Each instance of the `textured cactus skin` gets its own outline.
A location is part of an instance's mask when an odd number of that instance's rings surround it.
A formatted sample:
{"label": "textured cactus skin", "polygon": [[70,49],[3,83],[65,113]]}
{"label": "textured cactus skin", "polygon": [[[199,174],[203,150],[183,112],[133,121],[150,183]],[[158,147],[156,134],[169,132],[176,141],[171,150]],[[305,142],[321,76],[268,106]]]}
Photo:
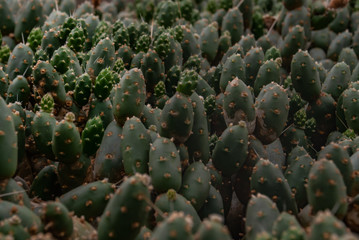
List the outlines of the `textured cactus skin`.
{"label": "textured cactus skin", "polygon": [[11,217],[2,221],[1,220],[0,228],[0,232],[5,235],[4,239],[30,239],[30,235],[28,231],[23,227],[21,223],[21,219],[17,216],[15,215]]}
{"label": "textured cactus skin", "polygon": [[58,176],[57,167],[54,165],[49,165],[40,170],[42,171],[40,171],[35,177],[33,182],[30,187],[30,196],[35,197],[37,197],[45,201],[50,200],[54,200],[56,196],[57,197],[61,195],[61,188],[58,180]]}
{"label": "textured cactus skin", "polygon": [[21,40],[23,35],[25,39],[26,39],[30,32],[32,28],[43,23],[43,6],[40,0],[31,0],[26,2],[28,3],[22,7],[22,12],[18,15],[14,31],[15,37],[16,39]]}
{"label": "textured cactus skin", "polygon": [[300,94],[302,99],[308,101],[312,101],[318,98],[321,90],[319,75],[313,58],[307,53],[309,52],[299,50],[294,56],[291,65],[292,73],[291,71],[291,76],[295,90]]}
{"label": "textured cactus skin", "polygon": [[344,48],[349,47],[352,42],[352,35],[350,32],[346,31],[337,35],[330,44],[327,52],[327,56],[328,58],[333,60],[337,60],[340,54],[340,53]]}
{"label": "textured cactus skin", "polygon": [[111,197],[110,195],[114,192],[114,186],[103,179],[102,181],[97,181],[84,185],[78,187],[68,192],[60,197],[60,202],[66,206],[69,211],[74,211],[74,214],[79,217],[84,216],[87,221],[92,222],[103,213],[104,210]]}
{"label": "textured cactus skin", "polygon": [[169,239],[170,240],[193,240],[194,238],[192,234],[192,222],[190,217],[184,215],[183,212],[173,212],[169,217],[164,220],[163,223],[155,228],[150,239],[151,240]]}
{"label": "textured cactus skin", "polygon": [[357,133],[359,131],[359,127],[358,120],[356,116],[356,113],[358,108],[358,104],[356,100],[358,99],[359,95],[359,91],[355,88],[349,88],[343,92],[343,104],[344,114],[347,125]]}
{"label": "textured cactus skin", "polygon": [[190,98],[191,100],[194,113],[194,117],[192,131],[193,132],[185,143],[188,148],[189,158],[191,160],[197,161],[201,160],[203,163],[207,163],[210,157],[209,147],[208,134],[209,136],[208,129],[208,124],[205,110],[204,105],[197,93],[193,93]]}
{"label": "textured cactus skin", "polygon": [[291,29],[284,39],[284,42],[281,49],[281,54],[283,61],[283,66],[289,69],[292,59],[293,55],[295,55],[299,49],[303,49],[306,43],[306,40],[304,31],[303,27],[297,25]]}
{"label": "textured cactus skin", "polygon": [[120,83],[115,86],[115,95],[113,101],[113,113],[117,122],[121,127],[125,122],[127,117],[135,116],[139,118],[145,104],[146,92],[146,86],[145,82],[144,77],[141,70],[135,67],[125,74],[121,79]]}
{"label": "textured cactus skin", "polygon": [[331,212],[327,210],[328,211],[319,212],[315,217],[313,220],[313,224],[311,226],[310,233],[308,237],[308,240],[313,240],[315,239],[324,240],[326,235],[333,236],[333,235],[340,236],[338,237],[343,236],[346,232],[346,228],[344,224],[334,216]]}
{"label": "textured cactus skin", "polygon": [[161,192],[165,192],[170,189],[174,189],[177,191],[180,189],[182,181],[182,174],[180,158],[175,145],[169,138],[160,137],[155,140],[151,146],[149,156],[149,173],[151,177],[153,186],[156,191]]}
{"label": "textured cactus skin", "polygon": [[45,31],[45,33],[42,39],[41,45],[41,49],[45,51],[50,59],[51,59],[52,56],[55,50],[61,47],[60,37],[59,34],[60,34],[58,28],[54,28],[56,27],[52,28],[47,31]]}
{"label": "textured cactus skin", "polygon": [[167,102],[161,113],[160,126],[161,126],[160,131],[161,136],[167,137],[169,138],[174,137],[176,141],[183,143],[188,139],[191,133],[193,125],[193,120],[194,116],[192,104],[189,96],[183,94],[178,92],[176,92]]}
{"label": "textured cactus skin", "polygon": [[15,24],[13,15],[10,9],[6,0],[1,0],[0,3],[2,7],[0,9],[0,17],[1,15],[0,22],[0,30],[3,35],[7,35],[9,33],[13,32],[15,28]]}
{"label": "textured cactus skin", "polygon": [[61,104],[59,105],[65,104],[66,94],[64,86],[63,80],[57,72],[50,63],[42,61],[38,61],[36,65],[35,65],[33,69],[34,73],[34,83],[40,96],[42,96],[49,92],[51,93],[56,103]]}
{"label": "textured cactus skin", "polygon": [[90,75],[92,79],[95,79],[101,71],[102,70],[108,67],[112,68],[114,66],[115,60],[115,50],[114,43],[108,38],[106,38],[101,40],[91,52],[91,55],[89,60],[86,66],[86,70],[89,75]]}
{"label": "textured cactus skin", "polygon": [[72,163],[68,163],[60,162],[58,166],[58,176],[59,182],[61,186],[62,192],[65,193],[83,184],[87,176],[91,162],[90,158],[84,154],[81,154],[80,158],[74,162]]}
{"label": "textured cactus skin", "polygon": [[248,204],[246,215],[246,221],[247,239],[252,240],[257,239],[258,235],[264,232],[271,233],[274,222],[280,214],[275,204],[268,197],[264,195],[259,194],[257,195],[253,195],[250,200]]}
{"label": "textured cactus skin", "polygon": [[54,159],[54,156],[51,145],[52,141],[53,130],[56,124],[56,121],[52,113],[53,107],[53,99],[49,93],[42,98],[42,102],[43,104],[40,111],[36,113],[31,124],[31,130],[34,137],[35,142],[37,149],[49,159]]}
{"label": "textured cactus skin", "polygon": [[73,113],[68,113],[65,118],[65,119],[60,122],[57,122],[53,132],[52,143],[52,149],[56,160],[60,162],[67,163],[73,163],[80,158],[82,148],[80,135],[73,121],[74,116]]}
{"label": "textured cactus skin", "polygon": [[246,77],[243,81],[248,85],[252,86],[253,88],[254,82],[257,77],[258,72],[261,66],[264,62],[264,53],[261,47],[252,47],[246,54],[243,60],[244,60],[246,68],[245,73],[246,73]]}
{"label": "textured cactus skin", "polygon": [[81,136],[83,150],[82,148],[83,153],[89,156],[95,154],[97,150],[100,146],[104,133],[104,129],[103,124],[101,118],[98,116],[88,120],[84,129]]}
{"label": "textured cactus skin", "polygon": [[31,75],[31,65],[33,61],[33,52],[30,47],[29,47],[22,43],[20,43],[14,48],[9,58],[8,65],[6,71],[10,80],[11,80],[15,79],[17,75],[22,75],[25,77],[27,77]]}
{"label": "textured cactus skin", "polygon": [[124,174],[122,158],[121,143],[122,127],[118,126],[117,121],[112,121],[107,127],[104,133],[101,144],[95,159],[94,168],[94,178],[99,179],[108,178],[110,182],[117,182],[122,178]]}
{"label": "textured cactus skin", "polygon": [[149,208],[146,200],[150,199],[149,184],[149,179],[147,175],[136,174],[124,181],[109,202],[106,207],[99,223],[98,230],[98,240],[107,239],[135,239],[145,222],[149,211]]}
{"label": "textured cactus skin", "polygon": [[249,132],[250,133],[254,131],[255,123],[255,111],[253,99],[252,94],[248,87],[244,83],[241,79],[236,78],[228,84],[224,93],[224,101],[223,103],[224,115],[227,125],[232,124],[236,124],[241,120],[245,121]]}
{"label": "textured cactus skin", "polygon": [[8,76],[3,70],[4,69],[0,68],[0,96],[5,99],[6,99],[7,91],[9,85],[9,81]]}
{"label": "textured cactus skin", "polygon": [[17,137],[13,120],[13,116],[11,110],[7,106],[3,98],[0,96],[0,110],[2,113],[0,116],[0,134],[0,149],[2,153],[0,159],[1,168],[0,173],[0,179],[11,178],[15,173],[17,167],[18,155]]}
{"label": "textured cactus skin", "polygon": [[[343,218],[346,213],[347,209],[346,194],[346,187],[343,180],[339,170],[331,160],[321,159],[314,164],[309,173],[309,178],[307,190],[308,201],[312,209],[312,214],[328,209],[332,211],[338,218]],[[317,194],[318,192],[323,194]],[[332,196],[329,199],[328,196]]]}
{"label": "textured cactus skin", "polygon": [[150,147],[151,139],[149,134],[139,118],[133,117],[126,121],[123,127],[122,136],[121,135],[122,140],[121,149],[123,158],[123,162],[125,173],[129,175],[133,175],[136,173],[148,173],[148,167]]}
{"label": "textured cactus skin", "polygon": [[242,35],[243,35],[244,29],[243,17],[242,13],[237,9],[239,8],[233,8],[228,10],[228,11],[223,18],[222,23],[222,31],[229,31],[231,35],[231,39],[233,45],[234,44],[239,41]]}
{"label": "textured cactus skin", "polygon": [[305,185],[308,181],[308,177],[310,169],[314,163],[313,159],[305,152],[300,156],[299,154],[294,158],[295,153],[293,148],[292,152],[293,160],[292,159],[289,164],[288,158],[287,160],[288,166],[285,172],[285,177],[287,180],[290,188],[295,196],[296,201],[298,208],[304,208],[307,203],[308,203],[306,190]]}
{"label": "textured cactus skin", "polygon": [[201,162],[195,162],[188,166],[188,167],[184,173],[183,177],[182,186],[179,192],[186,198],[188,199],[197,211],[202,207],[209,194],[210,184],[210,174],[208,168]]}
{"label": "textured cactus skin", "polygon": [[[198,212],[199,216],[203,219],[210,217],[210,215],[215,214],[222,216],[224,215],[223,200],[221,195],[219,191],[214,186],[210,185],[209,195],[205,201],[204,205],[202,207]],[[211,177],[211,182],[212,180],[212,175]]]}
{"label": "textured cactus skin", "polygon": [[220,84],[220,88],[222,92],[224,92],[229,82],[233,80],[236,77],[243,81],[246,79],[245,72],[245,65],[243,60],[240,54],[234,54],[228,58],[223,66],[223,68],[219,84]]}
{"label": "textured cactus skin", "polygon": [[288,117],[289,109],[289,101],[288,96],[286,92],[283,87],[277,84],[272,82],[264,87],[259,94],[257,98],[255,103],[257,120],[256,123],[256,127],[254,133],[257,138],[262,141],[263,144],[270,144],[279,137],[283,130],[285,126],[286,121]]}
{"label": "textured cactus skin", "polygon": [[251,186],[252,192],[264,194],[273,199],[275,199],[275,203],[276,203],[279,210],[282,211],[285,209],[289,212],[296,215],[298,211],[294,196],[291,192],[290,188],[287,181],[284,177],[278,166],[273,164],[267,160],[261,160],[254,166],[253,173],[251,179]]}
{"label": "textured cactus skin", "polygon": [[231,125],[223,132],[216,145],[213,151],[213,164],[222,174],[226,176],[230,176],[240,169],[244,162],[247,156],[248,144],[248,131],[245,122],[241,121],[240,120],[239,125]]}
{"label": "textured cactus skin", "polygon": [[258,95],[262,89],[264,87],[272,82],[278,83],[279,85],[280,81],[280,68],[279,64],[275,61],[274,60],[270,60],[265,62],[260,67],[258,71],[257,77],[256,77],[253,85],[254,91],[255,96],[259,96]]}
{"label": "textured cactus skin", "polygon": [[17,184],[17,183],[14,179],[10,178],[9,179],[5,179],[0,181],[0,194],[5,196],[0,199],[7,201],[23,206],[30,208],[31,208],[31,201],[29,197],[23,188]]}
{"label": "textured cactus skin", "polygon": [[21,225],[26,228],[27,228],[27,231],[31,234],[35,234],[42,231],[43,230],[43,226],[40,218],[32,211],[28,208],[24,206],[22,206],[6,201],[2,200],[1,202],[0,200],[0,221],[7,219],[15,215],[17,215],[21,220]]}
{"label": "textured cactus skin", "polygon": [[202,240],[208,239],[209,240],[219,239],[228,240],[232,239],[229,231],[227,227],[223,225],[221,221],[221,217],[214,215],[212,215],[209,219],[205,219],[202,223],[201,226],[197,232],[195,236],[195,239]]}
{"label": "textured cactus skin", "polygon": [[347,189],[347,193],[349,194],[350,193],[353,182],[352,174],[353,172],[353,166],[350,160],[350,157],[345,147],[343,147],[336,143],[332,142],[331,143],[324,147],[318,154],[318,159],[323,159],[332,160],[336,166],[339,170],[342,176]]}
{"label": "textured cactus skin", "polygon": [[328,74],[325,81],[324,82],[321,90],[331,95],[334,99],[334,100],[338,100],[339,97],[344,90],[347,89],[350,81],[350,70],[349,66],[345,63],[341,62],[334,65]]}
{"label": "textured cactus skin", "polygon": [[99,115],[102,121],[104,129],[105,128],[114,120],[113,111],[113,107],[110,99],[109,98],[103,101],[100,100],[96,98],[91,98],[90,96],[90,107],[89,118],[93,118]]}
{"label": "textured cactus skin", "polygon": [[273,225],[272,232],[273,237],[274,237],[278,239],[282,239],[283,235],[286,231],[292,227],[295,227],[301,229],[301,226],[293,215],[291,215],[286,212],[282,212],[276,220]]}
{"label": "textured cactus skin", "polygon": [[[193,232],[197,231],[201,223],[201,220],[192,204],[183,196],[172,189],[170,189],[165,193],[161,194],[157,197],[155,201],[155,205],[167,216],[171,214],[173,211],[182,212],[186,215],[191,216],[193,223]],[[156,221],[161,222],[165,219],[161,216],[162,215],[157,214],[156,215]]]}
{"label": "textured cactus skin", "polygon": [[219,44],[218,28],[218,24],[216,23],[212,23],[203,29],[201,34],[200,41],[200,45],[202,53],[202,56],[206,58],[209,62],[213,61],[217,53],[218,48]]}
{"label": "textured cactus skin", "polygon": [[29,86],[27,79],[20,75],[14,78],[8,88],[6,102],[9,103],[21,102],[21,103],[24,107],[28,102],[31,94],[30,89],[30,84]]}
{"label": "textured cactus skin", "polygon": [[109,68],[108,68],[101,70],[101,71],[97,77],[95,83],[93,91],[97,99],[101,100],[105,100],[108,96],[109,97],[114,81],[114,76]]}
{"label": "textured cactus skin", "polygon": [[73,232],[73,223],[72,218],[69,212],[65,206],[60,202],[55,202],[49,201],[51,202],[47,202],[45,206],[41,209],[41,216],[42,220],[45,225],[44,230],[47,232],[51,232],[55,237],[62,238],[67,238],[71,236]]}

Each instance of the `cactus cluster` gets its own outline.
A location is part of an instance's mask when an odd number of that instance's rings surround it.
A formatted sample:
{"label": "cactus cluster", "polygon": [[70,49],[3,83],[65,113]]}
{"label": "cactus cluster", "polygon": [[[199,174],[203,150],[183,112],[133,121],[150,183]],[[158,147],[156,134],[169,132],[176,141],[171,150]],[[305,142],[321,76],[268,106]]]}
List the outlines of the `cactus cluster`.
{"label": "cactus cluster", "polygon": [[0,0],[0,239],[52,239],[199,240],[261,240],[312,240],[359,239],[359,226],[359,29],[359,1],[289,0],[138,0],[134,1],[18,0]]}

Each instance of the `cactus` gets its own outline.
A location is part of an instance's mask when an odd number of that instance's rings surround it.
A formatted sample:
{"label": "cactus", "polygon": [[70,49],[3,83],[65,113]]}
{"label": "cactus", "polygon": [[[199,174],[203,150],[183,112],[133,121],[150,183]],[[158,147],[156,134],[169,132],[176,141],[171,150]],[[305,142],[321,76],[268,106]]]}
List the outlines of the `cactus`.
{"label": "cactus", "polygon": [[42,96],[49,92],[51,93],[56,103],[61,104],[59,105],[65,104],[66,94],[63,81],[60,76],[50,63],[42,61],[38,61],[36,65],[35,65],[33,69],[34,73],[33,75],[34,77],[34,83],[40,96]]}
{"label": "cactus", "polygon": [[163,62],[159,56],[156,52],[150,49],[144,56],[142,60],[141,61],[141,70],[143,74],[146,81],[146,88],[147,94],[151,94],[154,92],[154,88],[155,86],[159,81],[164,79],[164,73],[165,71]]}
{"label": "cactus", "polygon": [[33,52],[30,47],[27,46],[21,43],[17,45],[16,45],[11,54],[8,62],[8,66],[6,70],[10,80],[11,80],[15,79],[17,75],[22,75],[25,77],[29,77],[31,73],[31,69],[30,67],[33,61]]}
{"label": "cactus", "polygon": [[257,119],[256,126],[254,134],[261,140],[263,144],[269,144],[279,137],[283,130],[288,116],[289,106],[289,100],[286,92],[281,86],[273,82],[263,87],[257,98],[255,103]]}
{"label": "cactus", "polygon": [[[197,231],[201,223],[201,221],[195,209],[192,205],[185,197],[178,193],[173,189],[169,189],[166,193],[161,194],[156,198],[155,202],[155,206],[159,208],[165,215],[166,216],[170,215],[171,213],[175,211],[182,212],[186,215],[191,217],[193,222],[193,231]],[[154,213],[158,222],[162,222],[164,220],[165,220],[164,216],[159,214],[159,212]]]}
{"label": "cactus", "polygon": [[261,194],[257,194],[252,196],[248,204],[246,215],[246,221],[247,239],[252,240],[257,239],[258,235],[265,233],[271,233],[272,231],[273,225],[275,221],[279,216],[280,214],[277,208],[273,202],[266,196]]}
{"label": "cactus", "polygon": [[188,199],[197,211],[202,207],[209,194],[210,184],[210,176],[209,171],[202,162],[195,162],[188,166],[188,167],[184,173],[183,177],[182,186],[180,192],[184,197]]}
{"label": "cactus", "polygon": [[161,192],[165,192],[170,189],[174,189],[177,191],[181,188],[182,178],[181,172],[182,172],[180,159],[176,148],[174,144],[170,139],[160,137],[155,140],[151,146],[149,156],[149,173],[151,177],[153,186],[156,191]]}
{"label": "cactus", "polygon": [[139,117],[143,109],[145,104],[146,90],[145,91],[146,86],[144,77],[141,70],[135,67],[125,74],[121,79],[120,83],[115,86],[115,95],[113,101],[113,113],[116,120],[119,125],[123,126],[127,118],[134,116]]}
{"label": "cactus", "polygon": [[91,79],[89,75],[90,74],[84,73],[76,79],[76,83],[73,96],[74,100],[79,106],[83,106],[87,104],[89,102],[90,94],[91,96],[92,84]]}
{"label": "cactus", "polygon": [[333,162],[329,160],[323,159],[319,159],[312,167],[309,173],[309,179],[307,189],[308,202],[312,208],[312,213],[314,214],[320,211],[323,211],[327,209],[333,212],[337,217],[342,218],[345,216],[347,210],[346,191],[346,187],[342,177],[339,170]]}
{"label": "cactus", "polygon": [[143,124],[141,123],[140,119],[136,117],[132,117],[126,121],[123,127],[122,136],[121,135],[122,140],[121,149],[123,158],[123,162],[125,173],[129,175],[133,175],[136,173],[148,173],[148,167],[149,157],[151,138]]}
{"label": "cactus", "polygon": [[111,194],[113,194],[115,189],[113,185],[105,180],[97,181],[84,185],[78,187],[66,193],[59,198],[60,202],[65,206],[66,206],[69,211],[73,211],[75,215],[79,217],[84,216],[87,221],[92,222],[98,217],[102,214],[111,197]]}
{"label": "cactus", "polygon": [[289,32],[284,39],[284,42],[281,49],[281,54],[283,61],[283,66],[288,69],[289,69],[290,66],[292,61],[293,56],[297,53],[299,49],[304,49],[304,47],[306,43],[306,38],[305,36],[303,27],[296,25],[296,26],[290,29]]}
{"label": "cactus", "polygon": [[90,75],[92,79],[94,79],[98,76],[101,71],[102,70],[108,67],[112,68],[115,62],[115,49],[114,44],[109,38],[105,38],[105,39],[100,40],[96,47],[91,51],[91,55],[89,60],[86,66],[86,70],[89,75]]}
{"label": "cactus", "polygon": [[188,139],[191,133],[193,125],[193,120],[194,116],[193,109],[189,96],[193,93],[197,85],[198,80],[198,76],[196,72],[192,70],[186,70],[181,74],[180,81],[178,82],[176,94],[171,97],[167,102],[161,113],[161,117],[160,122],[161,126],[160,131],[161,136],[168,137],[174,137],[176,141],[183,143]]}
{"label": "cactus", "polygon": [[188,147],[189,158],[191,162],[192,160],[196,161],[202,161],[203,163],[207,163],[210,157],[209,149],[208,132],[208,122],[207,122],[205,109],[201,98],[197,93],[193,93],[190,98],[191,99],[194,115],[192,131],[193,132],[186,142],[186,146]]}
{"label": "cactus", "polygon": [[33,120],[31,124],[31,130],[34,137],[35,142],[36,146],[40,153],[45,155],[48,159],[54,159],[55,157],[52,150],[52,138],[53,132],[56,122],[53,114],[52,113],[54,105],[54,101],[51,94],[47,94],[42,97],[40,111],[36,113]]}
{"label": "cactus", "polygon": [[229,231],[226,226],[223,225],[221,217],[216,215],[211,215],[209,218],[204,220],[195,236],[195,238],[199,240],[212,239],[217,239],[230,240],[231,238]]}
{"label": "cactus", "polygon": [[312,57],[307,53],[309,52],[299,50],[294,56],[291,65],[292,72],[291,73],[291,78],[293,82],[294,89],[301,95],[301,98],[307,101],[312,101],[318,98],[320,93],[320,81],[318,72],[314,61]]}
{"label": "cactus", "polygon": [[252,85],[254,89],[254,95],[257,96],[263,88],[264,87],[269,84],[273,82],[280,84],[280,65],[277,61],[273,60],[268,60],[263,63],[260,67],[258,71],[257,76],[254,81],[254,85],[252,82],[251,86]]}
{"label": "cactus", "polygon": [[41,46],[42,49],[48,54],[49,58],[51,58],[53,54],[53,52],[61,46],[60,37],[60,33],[58,29],[59,28],[52,28],[47,31],[45,31],[45,33],[42,39]]}
{"label": "cactus", "polygon": [[123,171],[122,155],[121,146],[121,141],[122,127],[118,126],[117,121],[112,121],[105,130],[100,147],[96,156],[94,167],[94,178],[99,179],[108,178],[110,182],[115,182],[121,180],[124,174]]}
{"label": "cactus", "polygon": [[42,24],[43,20],[43,6],[40,0],[31,0],[26,3],[26,5],[23,5],[21,13],[18,15],[14,31],[14,34],[16,39],[21,40],[23,35],[26,40],[30,32],[33,28],[34,27],[39,25]]}
{"label": "cactus", "polygon": [[345,233],[346,235],[346,226],[339,220],[329,211],[327,210],[328,211],[320,212],[318,213],[313,220],[313,223],[310,228],[310,233],[308,237],[308,240],[312,240],[317,239],[323,240],[328,236],[333,236],[335,235],[339,237],[344,235]]}
{"label": "cactus", "polygon": [[3,200],[1,201],[0,202],[0,221],[11,218],[13,216],[18,216],[21,221],[21,225],[25,228],[30,235],[33,235],[43,230],[43,226],[40,217],[39,217],[32,211],[28,208],[24,206],[22,206]]}
{"label": "cactus", "polygon": [[324,82],[321,90],[331,95],[334,99],[334,100],[338,100],[339,97],[344,90],[347,89],[350,81],[350,70],[349,66],[345,63],[341,62],[334,65],[328,74]]}
{"label": "cactus", "polygon": [[52,149],[56,160],[60,162],[67,163],[73,163],[80,158],[82,148],[80,135],[76,127],[73,122],[75,117],[73,113],[70,112],[66,114],[65,119],[60,122],[57,122],[53,132],[52,143]]}
{"label": "cactus", "polygon": [[98,116],[88,120],[84,129],[81,136],[82,142],[82,148],[83,146],[82,152],[88,156],[95,154],[97,150],[100,146],[102,138],[104,134],[104,129],[101,118]]}
{"label": "cactus", "polygon": [[338,144],[331,142],[321,150],[318,154],[318,159],[323,159],[332,160],[335,164],[336,166],[339,170],[342,176],[347,189],[347,193],[349,194],[351,190],[351,187],[353,182],[352,175],[353,171],[353,167],[350,160],[350,157],[346,149],[346,147],[342,147]]}
{"label": "cactus", "polygon": [[286,231],[291,228],[294,227],[301,229],[301,227],[300,225],[294,216],[289,214],[286,212],[282,212],[273,224],[272,231],[272,235],[277,239],[282,239],[283,236]]}
{"label": "cactus", "polygon": [[166,28],[171,27],[175,22],[179,14],[178,11],[178,7],[176,3],[168,0],[169,1],[164,1],[163,3],[159,4],[157,10],[156,17],[155,17],[159,25],[163,26]]}
{"label": "cactus", "polygon": [[[223,200],[221,195],[219,191],[212,184],[210,187],[209,194],[204,204],[198,213],[202,220],[209,217],[214,214],[216,214],[220,216],[224,216]],[[211,177],[211,182],[212,180],[212,175]]]}
{"label": "cactus", "polygon": [[279,210],[282,211],[287,211],[293,214],[297,214],[297,204],[296,206],[294,195],[292,195],[289,185],[287,181],[284,177],[278,166],[273,164],[267,160],[261,160],[254,166],[253,172],[250,183],[252,192],[264,194],[271,198],[276,203]]}
{"label": "cactus", "polygon": [[0,162],[2,166],[0,173],[0,179],[10,178],[14,175],[17,168],[18,154],[17,138],[14,125],[12,112],[6,105],[5,101],[0,96],[0,111],[2,112],[0,120],[1,124],[0,133],[0,145],[2,148],[4,154],[1,155]]}
{"label": "cactus", "polygon": [[[298,146],[291,151],[291,159],[294,159],[289,162],[287,158],[288,166],[286,170],[284,175],[288,182],[290,188],[295,196],[295,198],[298,208],[304,208],[307,203],[308,203],[306,190],[305,185],[308,181],[309,172],[311,168],[314,163],[313,159],[306,153],[306,151]],[[303,151],[302,153],[298,153],[295,151]]]}
{"label": "cactus", "polygon": [[229,9],[223,18],[221,30],[224,32],[225,31],[229,31],[231,35],[232,44],[234,44],[239,41],[244,31],[244,27],[243,16],[241,12],[240,12],[238,8],[234,7],[234,8]]}
{"label": "cactus", "polygon": [[109,68],[105,68],[107,69],[103,69],[96,78],[94,87],[93,91],[97,99],[101,100],[105,100],[110,94],[114,81],[114,76],[112,72]]}
{"label": "cactus", "polygon": [[58,176],[57,167],[54,165],[48,165],[43,168],[36,176],[33,181],[30,187],[30,196],[35,197],[37,197],[45,201],[52,200],[61,195],[61,188],[58,180]]}
{"label": "cactus", "polygon": [[236,171],[240,169],[244,162],[247,156],[248,144],[248,131],[246,125],[244,121],[240,121],[238,125],[231,125],[223,132],[216,145],[213,151],[213,164],[223,175],[228,176],[233,175]]}
{"label": "cactus", "polygon": [[27,80],[22,76],[20,75],[13,79],[7,90],[7,95],[6,102],[8,103],[21,102],[21,106],[26,106],[30,98],[31,93],[30,91],[30,87]]}
{"label": "cactus", "polygon": [[71,236],[74,231],[72,218],[69,211],[67,209],[61,202],[52,202],[50,201],[45,204],[41,210],[41,215],[42,221],[45,225],[44,229],[46,233],[47,232],[51,232],[53,236],[60,238],[65,238],[65,239]]}
{"label": "cactus", "polygon": [[[0,19],[0,30],[3,35],[6,35],[13,32],[15,28],[15,23],[13,14],[9,7],[8,2],[5,0],[1,0],[0,3],[1,4],[0,13],[1,18]],[[0,44],[1,46],[1,41]]]}
{"label": "cactus", "polygon": [[209,62],[212,62],[216,56],[219,45],[218,26],[217,22],[213,22],[204,29],[202,31],[200,39],[200,47],[202,52],[202,56],[206,58]]}
{"label": "cactus", "polygon": [[255,81],[259,70],[264,61],[264,54],[261,48],[256,47],[252,47],[246,54],[244,58],[244,60],[246,68],[245,72],[246,74],[246,78],[242,79],[246,84],[251,86],[253,87]]}
{"label": "cactus", "polygon": [[245,81],[246,77],[245,66],[243,59],[242,59],[240,54],[234,54],[228,58],[223,66],[223,68],[219,83],[221,91],[224,92],[228,84],[228,82],[232,81],[234,78],[238,77],[240,80]]}
{"label": "cactus", "polygon": [[98,239],[116,239],[120,238],[129,239],[135,239],[145,222],[149,210],[147,200],[150,199],[149,186],[149,176],[137,174],[126,179],[110,200],[105,209],[98,226]]}

